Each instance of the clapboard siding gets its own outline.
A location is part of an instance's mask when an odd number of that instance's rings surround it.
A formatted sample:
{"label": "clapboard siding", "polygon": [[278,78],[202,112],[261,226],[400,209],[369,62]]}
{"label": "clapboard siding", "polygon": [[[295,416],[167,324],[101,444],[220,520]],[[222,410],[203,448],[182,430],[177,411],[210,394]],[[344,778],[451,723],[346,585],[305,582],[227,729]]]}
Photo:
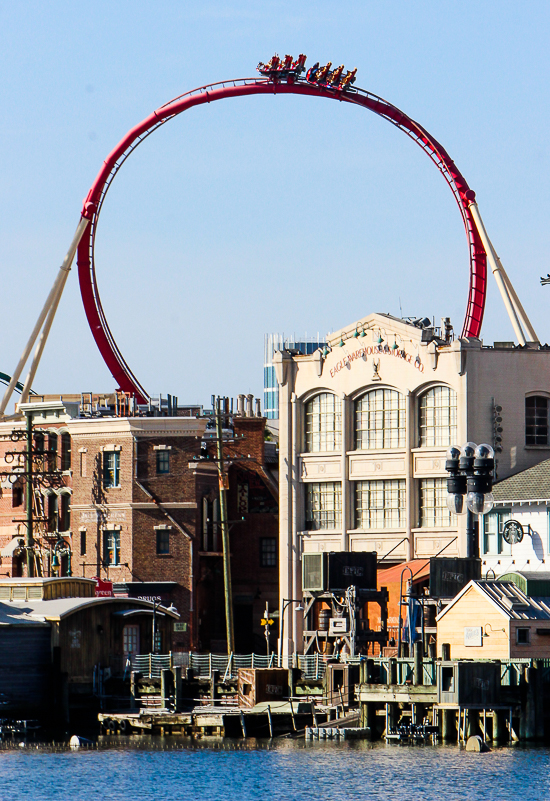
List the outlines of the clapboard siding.
{"label": "clapboard siding", "polygon": [[[437,643],[438,655],[441,656],[441,643],[449,643],[451,647],[451,658],[482,659],[501,659],[510,658],[510,622],[508,616],[498,611],[492,603],[472,586],[457,603],[437,622]],[[482,626],[488,636],[483,637],[483,645],[480,647],[464,646],[464,628],[468,626]]]}

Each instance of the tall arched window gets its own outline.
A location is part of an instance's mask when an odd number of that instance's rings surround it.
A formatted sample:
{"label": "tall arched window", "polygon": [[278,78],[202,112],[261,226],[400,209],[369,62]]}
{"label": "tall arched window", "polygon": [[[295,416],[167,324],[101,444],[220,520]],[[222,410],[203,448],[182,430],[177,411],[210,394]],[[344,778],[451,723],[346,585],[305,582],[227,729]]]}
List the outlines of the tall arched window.
{"label": "tall arched window", "polygon": [[457,396],[455,390],[445,386],[438,386],[429,390],[422,395],[420,401],[420,416],[419,420],[420,438],[420,445],[427,447],[446,447],[452,444],[456,444],[457,436]]}
{"label": "tall arched window", "polygon": [[316,396],[306,404],[306,451],[311,452],[335,451],[341,448],[341,399],[332,393],[323,393]]}
{"label": "tall arched window", "polygon": [[395,390],[379,388],[368,392],[356,401],[355,410],[356,449],[365,450],[405,447],[406,423],[405,396]]}

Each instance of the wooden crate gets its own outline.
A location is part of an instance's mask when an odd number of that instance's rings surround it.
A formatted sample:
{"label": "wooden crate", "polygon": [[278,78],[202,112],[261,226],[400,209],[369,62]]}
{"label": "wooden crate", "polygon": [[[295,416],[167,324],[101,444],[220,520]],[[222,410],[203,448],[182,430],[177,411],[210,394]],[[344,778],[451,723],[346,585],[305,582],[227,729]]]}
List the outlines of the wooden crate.
{"label": "wooden crate", "polygon": [[289,694],[288,679],[288,670],[280,668],[239,668],[238,673],[238,687],[239,707],[253,708],[258,703],[283,701],[287,699]]}

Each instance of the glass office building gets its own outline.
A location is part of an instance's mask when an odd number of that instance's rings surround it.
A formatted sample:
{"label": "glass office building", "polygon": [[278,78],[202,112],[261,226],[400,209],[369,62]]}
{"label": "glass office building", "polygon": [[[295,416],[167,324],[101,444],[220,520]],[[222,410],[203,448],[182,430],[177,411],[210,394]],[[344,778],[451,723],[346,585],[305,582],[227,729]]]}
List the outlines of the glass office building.
{"label": "glass office building", "polygon": [[298,338],[294,335],[286,337],[282,334],[266,334],[264,341],[264,416],[270,419],[279,419],[279,401],[278,386],[273,363],[273,357],[276,352],[287,349],[306,355],[310,355],[325,344],[326,339],[319,336]]}

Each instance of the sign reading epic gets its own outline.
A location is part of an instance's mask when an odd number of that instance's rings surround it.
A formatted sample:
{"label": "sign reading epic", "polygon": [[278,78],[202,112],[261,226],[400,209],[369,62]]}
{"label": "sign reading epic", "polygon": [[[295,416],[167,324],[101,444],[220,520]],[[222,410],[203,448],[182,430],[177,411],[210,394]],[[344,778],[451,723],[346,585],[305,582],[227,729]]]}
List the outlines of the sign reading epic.
{"label": "sign reading epic", "polygon": [[424,372],[424,366],[421,362],[418,356],[413,359],[412,355],[406,353],[404,349],[397,349],[393,350],[387,346],[379,346],[375,345],[361,348],[346,356],[335,364],[330,370],[330,375],[332,378],[345,367],[350,368],[355,360],[362,358],[365,360],[368,356],[375,355],[387,355],[404,360],[422,373]]}

